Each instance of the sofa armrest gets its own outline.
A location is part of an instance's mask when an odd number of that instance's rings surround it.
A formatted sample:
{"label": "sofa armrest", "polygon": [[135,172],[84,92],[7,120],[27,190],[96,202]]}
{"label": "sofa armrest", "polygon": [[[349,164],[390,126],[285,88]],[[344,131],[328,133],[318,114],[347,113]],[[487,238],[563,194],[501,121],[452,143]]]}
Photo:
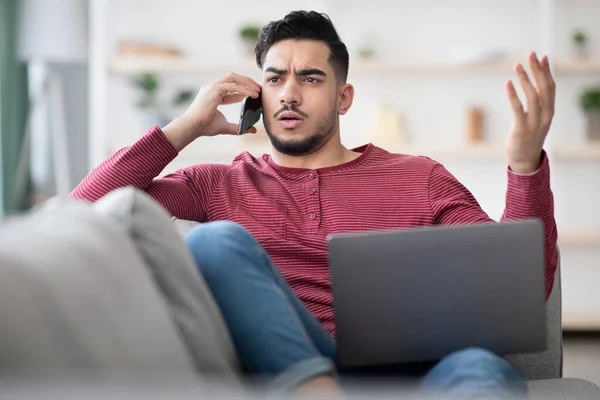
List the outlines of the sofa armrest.
{"label": "sofa armrest", "polygon": [[567,378],[561,379],[553,379],[530,381],[528,385],[530,392],[530,400],[549,400],[562,399],[585,400],[600,399],[600,387],[589,381],[581,379]]}

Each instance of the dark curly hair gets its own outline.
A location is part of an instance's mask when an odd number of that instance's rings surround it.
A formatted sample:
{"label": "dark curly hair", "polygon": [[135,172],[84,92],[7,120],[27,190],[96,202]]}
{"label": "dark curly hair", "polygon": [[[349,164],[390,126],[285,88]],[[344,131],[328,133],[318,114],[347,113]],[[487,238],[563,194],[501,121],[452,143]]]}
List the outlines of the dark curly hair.
{"label": "dark curly hair", "polygon": [[330,50],[329,62],[334,69],[338,80],[342,82],[346,82],[349,65],[349,55],[346,47],[337,33],[334,26],[329,17],[325,14],[312,11],[293,11],[286,15],[283,19],[271,22],[264,26],[260,32],[257,44],[255,48],[257,66],[262,69],[266,54],[273,44],[286,39],[323,41],[327,44]]}

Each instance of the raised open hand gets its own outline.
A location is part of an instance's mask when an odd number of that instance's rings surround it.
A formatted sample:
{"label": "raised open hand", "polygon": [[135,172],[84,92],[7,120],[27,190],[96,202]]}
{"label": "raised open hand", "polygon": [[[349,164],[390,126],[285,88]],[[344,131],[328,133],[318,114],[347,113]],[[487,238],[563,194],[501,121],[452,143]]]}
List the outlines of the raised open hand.
{"label": "raised open hand", "polygon": [[539,61],[535,52],[531,52],[528,57],[528,62],[534,77],[535,87],[524,68],[520,63],[516,65],[515,70],[526,97],[526,110],[523,106],[516,92],[513,82],[509,80],[506,84],[506,89],[513,112],[513,118],[512,125],[508,140],[507,155],[509,166],[514,172],[524,174],[533,173],[539,168],[544,141],[548,133],[554,114],[554,110],[556,87],[550,69],[548,57],[544,55]]}

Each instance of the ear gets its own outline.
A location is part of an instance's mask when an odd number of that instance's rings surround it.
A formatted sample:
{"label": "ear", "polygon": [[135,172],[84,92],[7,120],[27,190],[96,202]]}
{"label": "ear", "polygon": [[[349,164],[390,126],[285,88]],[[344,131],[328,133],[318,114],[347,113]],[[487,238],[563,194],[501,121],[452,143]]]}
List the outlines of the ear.
{"label": "ear", "polygon": [[352,105],[354,96],[354,87],[350,84],[344,84],[340,86],[338,94],[338,112],[340,116],[346,114]]}

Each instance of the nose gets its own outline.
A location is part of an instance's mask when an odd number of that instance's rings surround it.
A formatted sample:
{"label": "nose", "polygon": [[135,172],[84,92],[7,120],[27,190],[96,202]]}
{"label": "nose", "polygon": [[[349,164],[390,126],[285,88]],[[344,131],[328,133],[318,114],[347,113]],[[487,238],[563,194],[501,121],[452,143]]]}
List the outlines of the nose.
{"label": "nose", "polygon": [[287,104],[290,105],[300,105],[302,101],[300,86],[294,79],[288,79],[285,84],[282,88],[280,94],[280,103],[283,105]]}

